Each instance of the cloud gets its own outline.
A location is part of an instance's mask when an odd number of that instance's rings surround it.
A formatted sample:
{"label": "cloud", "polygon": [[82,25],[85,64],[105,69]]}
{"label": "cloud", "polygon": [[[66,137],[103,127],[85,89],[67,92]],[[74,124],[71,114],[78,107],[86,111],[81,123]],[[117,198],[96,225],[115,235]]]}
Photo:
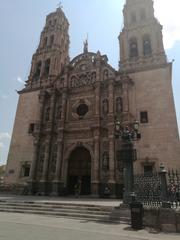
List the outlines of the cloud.
{"label": "cloud", "polygon": [[6,94],[1,94],[1,98],[3,99],[7,99],[8,97],[8,95]]}
{"label": "cloud", "polygon": [[0,132],[0,158],[3,158],[4,159],[2,162],[2,159],[0,159],[0,165],[3,163],[5,163],[5,160],[7,158],[8,148],[10,141],[11,136],[10,135],[8,132]]}
{"label": "cloud", "polygon": [[0,141],[4,140],[5,139],[10,139],[11,137],[9,133],[5,132],[6,133],[0,133]]}
{"label": "cloud", "polygon": [[20,83],[24,83],[23,84],[25,83],[22,79],[21,77],[17,77],[17,81]]}
{"label": "cloud", "polygon": [[172,48],[176,42],[176,41],[180,41],[180,16],[179,12],[180,6],[180,1],[178,0],[173,0],[169,1],[165,0],[154,0],[155,14],[158,19],[163,26],[164,44],[166,49]]}
{"label": "cloud", "polygon": [[3,132],[5,133],[0,133],[0,149],[4,149],[5,147],[5,143],[8,143],[5,141],[9,141],[11,137],[9,133],[7,132]]}
{"label": "cloud", "polygon": [[4,143],[0,142],[0,149],[4,149],[5,145],[4,147]]}

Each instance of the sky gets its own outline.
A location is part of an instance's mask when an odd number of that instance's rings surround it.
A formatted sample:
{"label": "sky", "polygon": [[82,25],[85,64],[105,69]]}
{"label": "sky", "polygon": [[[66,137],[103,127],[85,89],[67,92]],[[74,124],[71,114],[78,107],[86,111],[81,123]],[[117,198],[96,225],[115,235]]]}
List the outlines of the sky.
{"label": "sky", "polygon": [[[18,99],[18,95],[16,91],[22,89],[25,81],[28,77],[30,69],[32,56],[38,46],[40,34],[44,26],[46,15],[56,9],[58,4],[58,0],[0,0],[0,54],[0,133],[0,165],[6,162],[13,126]],[[117,38],[123,26],[123,20],[122,11],[125,0],[63,0],[62,3],[64,11],[70,23],[70,53],[71,59],[82,52],[83,48],[83,43],[88,33],[89,43],[89,50],[95,52],[99,49],[102,54],[107,54],[110,64],[117,69],[119,58],[119,47]],[[180,96],[179,92],[180,88],[180,16],[179,12],[180,4],[180,0],[154,0],[155,14],[158,19],[164,27],[163,31],[165,48],[169,61],[175,60],[173,66],[173,89],[178,121],[180,130]]]}

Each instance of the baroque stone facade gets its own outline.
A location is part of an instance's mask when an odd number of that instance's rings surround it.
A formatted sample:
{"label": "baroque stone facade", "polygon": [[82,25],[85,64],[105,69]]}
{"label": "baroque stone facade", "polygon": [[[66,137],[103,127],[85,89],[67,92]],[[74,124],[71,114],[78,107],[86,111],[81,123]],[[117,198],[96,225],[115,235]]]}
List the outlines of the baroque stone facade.
{"label": "baroque stone facade", "polygon": [[68,31],[69,23],[61,8],[47,16],[45,27],[41,35],[39,47],[33,56],[31,72],[23,90],[19,92],[19,100],[7,165],[5,180],[7,184],[29,184],[32,193],[56,195],[68,193],[73,195],[75,186],[81,178],[81,194],[103,195],[107,186],[109,187],[111,196],[121,196],[123,187],[123,172],[121,140],[115,139],[114,124],[116,119],[120,120],[123,125],[139,120],[143,139],[134,145],[138,156],[134,166],[136,172],[148,172],[158,168],[162,161],[168,168],[180,168],[180,146],[171,82],[172,63],[167,62],[162,39],[162,27],[155,17],[152,0],[127,0],[124,9],[124,26],[119,36],[120,48],[120,62],[118,71],[109,65],[107,56],[100,53],[88,52],[88,41],[84,41],[84,52],[70,61],[69,54],[69,38]]}

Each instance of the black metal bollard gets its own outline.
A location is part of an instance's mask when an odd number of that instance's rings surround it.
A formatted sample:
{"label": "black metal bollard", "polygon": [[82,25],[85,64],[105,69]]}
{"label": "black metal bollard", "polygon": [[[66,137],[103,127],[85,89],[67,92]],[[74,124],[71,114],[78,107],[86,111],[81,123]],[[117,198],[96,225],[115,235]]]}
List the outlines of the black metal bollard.
{"label": "black metal bollard", "polygon": [[131,213],[131,226],[133,229],[140,230],[143,228],[143,204],[139,202],[134,201],[134,203],[133,201],[130,205]]}

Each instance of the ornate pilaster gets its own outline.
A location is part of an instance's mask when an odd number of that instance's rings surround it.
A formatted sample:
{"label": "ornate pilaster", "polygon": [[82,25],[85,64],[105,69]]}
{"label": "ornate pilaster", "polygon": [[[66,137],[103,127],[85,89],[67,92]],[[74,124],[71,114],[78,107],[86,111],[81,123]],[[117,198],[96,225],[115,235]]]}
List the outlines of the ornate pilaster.
{"label": "ornate pilaster", "polygon": [[43,117],[43,112],[45,96],[45,92],[43,91],[41,91],[39,97],[39,123],[38,121],[35,125],[35,131],[33,137],[34,135],[34,143],[33,158],[30,171],[29,185],[30,193],[34,193],[34,192],[36,188],[36,183],[37,167],[39,154],[40,138],[41,128],[41,124]]}
{"label": "ornate pilaster", "polygon": [[46,140],[45,154],[45,158],[43,166],[43,171],[42,176],[41,180],[42,178],[42,181],[46,181],[47,179],[48,166],[49,158],[50,143],[50,139],[48,136]]}
{"label": "ornate pilaster", "polygon": [[62,159],[62,139],[58,139],[58,143],[57,158],[56,169],[55,176],[54,180],[57,181],[61,180],[60,179],[60,174]]}
{"label": "ornate pilaster", "polygon": [[109,179],[109,183],[110,183],[114,184],[115,182],[115,157],[114,150],[115,148],[114,143],[115,145],[114,140],[114,136],[109,136],[109,177],[110,175]]}
{"label": "ornate pilaster", "polygon": [[128,81],[124,80],[126,81],[123,81],[122,87],[123,95],[123,112],[127,113],[128,111],[129,113],[129,99],[128,92],[129,86]]}
{"label": "ornate pilaster", "polygon": [[48,171],[49,158],[50,154],[50,137],[47,137],[46,141],[45,142],[45,156],[43,165],[43,169],[42,176],[40,182],[39,191],[41,195],[45,195],[46,193],[46,186]]}
{"label": "ornate pilaster", "polygon": [[98,129],[94,129],[94,158],[92,164],[92,182],[91,180],[92,186],[92,190],[91,188],[92,195],[93,195],[97,196],[99,193],[99,181],[100,165],[100,148],[99,135],[99,131]]}
{"label": "ornate pilaster", "polygon": [[67,90],[65,89],[63,90],[62,99],[62,122],[64,122],[66,117],[66,110],[67,96]]}
{"label": "ornate pilaster", "polygon": [[98,116],[100,115],[100,84],[98,83],[96,83],[95,96],[95,115]]}
{"label": "ornate pilaster", "polygon": [[52,194],[50,195],[58,196],[60,191],[60,181],[61,173],[62,159],[62,155],[63,145],[62,140],[60,137],[57,142],[58,146],[57,153],[57,157],[56,168],[53,184]]}
{"label": "ornate pilaster", "polygon": [[52,89],[50,94],[51,94],[50,109],[50,120],[52,123],[54,118],[55,104],[56,90],[54,89]]}
{"label": "ornate pilaster", "polygon": [[113,115],[114,111],[114,90],[113,81],[110,81],[110,83],[108,87],[109,102],[109,115]]}

